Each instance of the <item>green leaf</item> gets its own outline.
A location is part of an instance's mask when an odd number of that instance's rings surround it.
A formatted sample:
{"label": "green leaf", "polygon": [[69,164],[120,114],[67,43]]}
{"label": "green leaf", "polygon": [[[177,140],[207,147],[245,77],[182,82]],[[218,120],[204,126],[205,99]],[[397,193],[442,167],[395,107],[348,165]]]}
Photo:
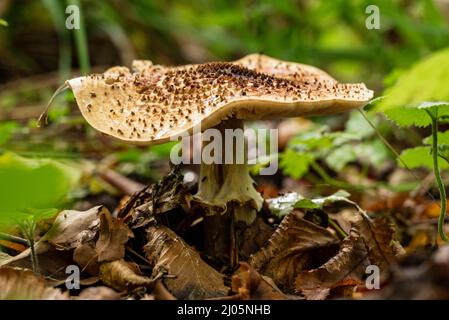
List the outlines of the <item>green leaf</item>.
{"label": "green leaf", "polygon": [[308,172],[310,163],[313,161],[312,155],[305,153],[301,153],[294,151],[288,148],[284,153],[281,158],[280,165],[283,170],[284,174],[285,174],[295,179],[298,179],[305,175]]}
{"label": "green leaf", "polygon": [[[374,134],[374,130],[369,124],[359,111],[352,111],[347,122],[345,126],[345,132],[357,134],[359,138],[364,138],[372,136]],[[368,116],[375,126],[380,120],[375,115],[369,114]]]}
{"label": "green leaf", "polygon": [[342,169],[350,162],[357,160],[357,153],[355,152],[354,145],[346,144],[333,150],[332,150],[326,158],[325,161],[328,166],[335,171],[338,171]]}
{"label": "green leaf", "polygon": [[43,209],[30,209],[24,210],[20,212],[15,213],[14,217],[12,217],[14,221],[18,221],[33,220],[37,222],[43,220],[51,218],[55,216],[59,211],[58,209],[54,208],[45,208]]}
{"label": "green leaf", "polygon": [[79,180],[81,175],[80,171],[75,167],[49,159],[30,159],[24,158],[12,153],[5,153],[0,158],[0,192],[1,196],[0,207],[0,221],[3,223],[6,219],[17,218],[18,214],[21,214],[42,216],[49,212],[49,208],[53,208],[57,207],[67,200],[67,195],[75,187]]}
{"label": "green leaf", "polygon": [[431,125],[431,119],[425,111],[420,109],[405,107],[400,107],[389,109],[384,112],[389,119],[395,122],[398,126],[403,127],[415,126],[420,127],[425,127]]}
{"label": "green leaf", "polygon": [[358,141],[362,138],[360,135],[354,132],[327,132],[328,128],[327,127],[323,127],[318,130],[313,131],[304,133],[295,137],[289,141],[288,149],[293,150],[302,153],[313,154],[314,157],[319,157],[324,155],[328,152],[333,148],[347,143],[353,141]]}
{"label": "green leaf", "polygon": [[291,139],[288,144],[289,148],[294,149],[298,151],[309,151],[315,149],[323,149],[328,148],[332,146],[332,142],[334,138],[330,133],[324,131],[328,129],[324,127],[317,130],[312,131],[301,134]]}
{"label": "green leaf", "polygon": [[341,132],[334,132],[329,134],[329,135],[332,139],[332,147],[339,146],[349,142],[356,142],[361,140],[362,136],[359,134],[355,132],[343,132],[339,131]]}
{"label": "green leaf", "polygon": [[382,141],[375,139],[358,144],[354,146],[354,151],[357,156],[363,163],[372,165],[377,168],[382,166],[389,158],[389,151]]}
{"label": "green leaf", "polygon": [[8,27],[6,26],[8,26],[8,22],[5,20],[0,18],[0,26]]}
{"label": "green leaf", "polygon": [[318,198],[312,200],[318,207],[322,209],[326,206],[339,202],[343,202],[358,207],[355,203],[348,199],[350,195],[349,193],[343,190],[340,190],[335,193],[329,196]]}
{"label": "green leaf", "polygon": [[436,52],[430,55],[417,63],[401,75],[396,83],[385,91],[385,98],[375,108],[376,111],[386,111],[394,108],[421,103],[423,101],[449,101],[449,91],[446,89],[449,82],[449,48]]}
{"label": "green leaf", "polygon": [[378,167],[384,164],[388,157],[388,151],[384,144],[379,140],[369,140],[367,141],[355,144],[345,144],[332,150],[325,159],[326,164],[335,171],[340,171],[349,163],[358,160],[364,163]]}
{"label": "green leaf", "polygon": [[132,148],[130,148],[126,150],[115,154],[116,157],[119,162],[129,162],[138,163],[141,159],[144,152],[143,150]]}
{"label": "green leaf", "polygon": [[343,190],[341,190],[331,195],[326,197],[312,199],[308,199],[301,195],[295,192],[291,192],[279,197],[270,199],[267,200],[270,212],[280,217],[285,216],[295,208],[299,208],[305,211],[318,209],[326,212],[332,205],[342,204],[346,206],[350,206],[356,208],[360,213],[362,210],[357,204],[347,198],[351,195]]}
{"label": "green leaf", "polygon": [[[442,132],[438,132],[438,136],[437,134],[438,140],[438,144],[449,144],[449,129],[448,131]],[[432,143],[432,135],[429,136],[423,139],[423,143],[427,145],[431,145]]]}
{"label": "green leaf", "polygon": [[438,156],[442,158],[448,162],[449,164],[449,144],[441,144],[443,145],[438,145]]}
{"label": "green leaf", "polygon": [[42,220],[48,219],[54,217],[59,211],[58,209],[54,208],[47,208],[43,209],[31,209],[29,210],[29,214],[33,216],[37,221]]}
{"label": "green leaf", "polygon": [[[420,147],[411,148],[403,150],[400,156],[401,162],[398,158],[398,164],[402,167],[404,167],[403,162],[411,169],[416,168],[426,168],[432,171],[433,167],[433,161],[431,153],[431,146],[418,146]],[[444,169],[449,167],[449,165],[443,159],[439,159],[438,161],[440,168]]]}
{"label": "green leaf", "polygon": [[176,141],[172,141],[163,144],[155,145],[151,146],[150,151],[151,149],[151,152],[160,157],[167,158],[170,156],[170,153],[174,146],[180,142]]}
{"label": "green leaf", "polygon": [[419,104],[414,106],[411,105],[394,108],[389,109],[384,112],[389,119],[394,121],[398,125],[402,127],[407,127],[411,126],[424,127],[431,125],[431,118],[428,113],[429,112],[439,118],[445,117],[449,116],[449,102],[423,102]]}
{"label": "green leaf", "polygon": [[10,121],[6,122],[4,122],[0,123],[0,146],[6,143],[11,137],[14,133],[19,127],[19,126],[16,122]]}
{"label": "green leaf", "polygon": [[320,206],[316,204],[316,203],[309,199],[308,199],[305,198],[298,201],[294,204],[294,208],[305,209],[319,209],[320,207]]}
{"label": "green leaf", "polygon": [[299,201],[304,198],[303,196],[295,192],[290,192],[276,198],[272,198],[267,200],[270,212],[279,217],[285,216],[286,215],[294,209],[295,204]]}

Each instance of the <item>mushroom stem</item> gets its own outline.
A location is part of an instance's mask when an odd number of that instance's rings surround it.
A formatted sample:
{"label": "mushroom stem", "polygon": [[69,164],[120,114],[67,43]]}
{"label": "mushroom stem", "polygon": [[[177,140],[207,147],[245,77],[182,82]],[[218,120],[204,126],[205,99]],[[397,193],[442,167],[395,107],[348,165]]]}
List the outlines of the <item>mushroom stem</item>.
{"label": "mushroom stem", "polygon": [[[237,264],[237,254],[235,228],[234,222],[243,221],[249,224],[253,222],[257,213],[262,207],[263,199],[254,187],[254,182],[250,176],[247,161],[247,148],[243,133],[243,121],[233,118],[223,122],[214,129],[219,129],[222,142],[222,162],[225,162],[226,152],[232,152],[232,163],[216,164],[217,163],[207,164],[202,161],[200,172],[200,179],[198,191],[194,198],[205,210],[205,253],[223,262],[230,261],[232,267]],[[229,141],[230,133],[237,138]],[[243,151],[243,163],[238,163],[242,158]],[[203,150],[209,144],[204,143]]]}

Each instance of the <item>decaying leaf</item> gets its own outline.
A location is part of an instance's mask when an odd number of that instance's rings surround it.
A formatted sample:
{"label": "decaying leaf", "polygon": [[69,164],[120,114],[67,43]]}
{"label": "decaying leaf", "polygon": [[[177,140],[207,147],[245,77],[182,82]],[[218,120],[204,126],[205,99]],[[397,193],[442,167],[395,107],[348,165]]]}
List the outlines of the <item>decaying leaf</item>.
{"label": "decaying leaf", "polygon": [[317,225],[302,218],[300,211],[294,210],[287,215],[277,229],[270,238],[267,245],[260,250],[250,258],[249,263],[262,274],[271,278],[283,289],[287,292],[293,292],[295,289],[295,283],[296,275],[301,271],[313,268],[313,265],[325,262],[329,257],[333,255],[338,247],[338,240],[331,232]]}
{"label": "decaying leaf", "polygon": [[95,245],[93,241],[82,244],[75,249],[73,253],[73,259],[81,269],[83,271],[85,271],[91,275],[96,276],[99,274],[100,263],[98,261],[98,257],[97,253],[95,249]]}
{"label": "decaying leaf", "polygon": [[99,216],[108,210],[102,206],[97,206],[85,211],[65,210],[59,213],[49,231],[42,237],[41,241],[47,241],[57,249],[64,250],[69,250],[77,247],[82,243],[93,239],[95,236],[99,226],[100,222]]}
{"label": "decaying leaf", "polygon": [[275,215],[279,217],[283,217],[296,208],[302,210],[306,215],[311,214],[319,216],[321,215],[326,217],[326,222],[328,217],[335,221],[342,230],[348,233],[351,228],[351,224],[359,215],[365,213],[358,204],[349,199],[350,194],[345,191],[341,190],[329,196],[311,199],[306,198],[300,194],[295,192],[291,192],[276,198],[268,199],[267,201],[270,211]]}
{"label": "decaying leaf", "polygon": [[123,258],[125,254],[125,245],[129,238],[133,236],[132,232],[129,229],[120,219],[113,218],[109,211],[103,211],[100,215],[101,225],[100,223],[99,238],[96,244],[95,249],[98,255],[98,262],[119,260]]}
{"label": "decaying leaf", "polygon": [[201,259],[200,255],[171,230],[163,226],[150,226],[147,230],[147,234],[148,242],[144,248],[147,258],[153,267],[153,277],[163,272],[176,278],[164,278],[164,283],[170,292],[174,294],[178,299],[203,299],[217,297],[226,295],[230,289],[224,285],[223,276]]}
{"label": "decaying leaf", "polygon": [[300,272],[296,279],[296,286],[297,292],[302,294],[307,299],[324,299],[334,292],[342,288],[353,288],[358,285],[363,285],[362,280],[365,274],[367,265],[376,265],[383,272],[387,271],[392,263],[397,261],[398,256],[403,252],[402,247],[394,241],[395,231],[385,218],[377,218],[373,220],[362,214],[353,223],[349,236],[343,240],[339,252],[325,263],[316,269]]}
{"label": "decaying leaf", "polygon": [[[53,285],[63,282],[67,279],[67,275],[65,272],[67,266],[73,264],[72,256],[71,252],[67,251],[61,251],[49,246],[47,250],[39,254],[39,268],[40,274],[47,277],[47,284]],[[31,258],[32,257],[28,256],[21,259],[15,260],[6,265],[10,267],[15,267],[19,268],[32,270],[32,263]]]}
{"label": "decaying leaf", "polygon": [[153,288],[153,292],[152,293],[155,300],[176,300],[176,299],[167,289],[162,282],[162,281],[163,280],[160,279],[156,280]]}
{"label": "decaying leaf", "polygon": [[287,296],[276,286],[272,280],[267,277],[262,276],[253,268],[247,263],[242,262],[239,269],[235,273],[232,278],[232,291],[238,294],[240,299],[247,300],[245,299],[260,300],[274,300],[287,299]]}
{"label": "decaying leaf", "polygon": [[347,285],[351,279],[355,285],[361,280],[369,261],[367,258],[368,254],[363,241],[355,229],[352,229],[349,236],[342,241],[341,247],[338,253],[328,261],[317,269],[301,272],[296,279],[296,286],[297,292],[302,294],[306,299],[313,300],[321,300],[327,298],[332,289],[336,288],[342,285]]}
{"label": "decaying leaf", "polygon": [[145,287],[153,285],[154,281],[147,277],[138,274],[138,269],[134,268],[131,264],[123,260],[114,260],[116,261],[102,263],[100,267],[100,278],[103,283],[119,291],[125,291],[134,289],[140,287]]}
{"label": "decaying leaf", "polygon": [[8,267],[2,267],[0,270],[0,300],[64,300],[69,298],[67,294],[61,292],[61,290],[50,287],[46,287],[45,279],[36,277],[33,271]]}
{"label": "decaying leaf", "polygon": [[164,176],[161,181],[146,188],[132,197],[124,208],[120,212],[117,216],[122,218],[127,225],[134,229],[135,228],[146,226],[158,215],[185,205],[187,192],[183,185],[183,178],[179,166],[175,166],[168,175]]}
{"label": "decaying leaf", "polygon": [[[92,240],[95,236],[98,230],[100,222],[99,215],[102,211],[103,212],[108,210],[102,206],[97,206],[86,211],[64,210],[58,214],[52,226],[46,234],[44,234],[40,240],[36,242],[35,247],[37,254],[41,255],[49,251],[53,248],[60,250],[70,250],[76,248],[82,243]],[[31,251],[29,248],[17,255],[0,261],[0,266],[13,265],[13,264],[23,266],[20,264],[22,260],[28,261]]]}
{"label": "decaying leaf", "polygon": [[1,265],[2,261],[6,261],[12,258],[11,257],[11,256],[4,252],[0,251],[0,263]]}
{"label": "decaying leaf", "polygon": [[395,229],[385,218],[381,217],[372,220],[363,215],[354,223],[354,228],[358,231],[364,242],[368,252],[368,256],[371,263],[379,267],[381,271],[387,270],[390,265],[396,261],[398,256],[402,255],[405,251],[395,239]]}
{"label": "decaying leaf", "polygon": [[263,218],[258,217],[251,225],[247,226],[242,230],[237,230],[237,238],[239,250],[239,254],[242,260],[246,260],[261,247],[263,246],[274,232],[274,228],[270,225],[265,222]]}

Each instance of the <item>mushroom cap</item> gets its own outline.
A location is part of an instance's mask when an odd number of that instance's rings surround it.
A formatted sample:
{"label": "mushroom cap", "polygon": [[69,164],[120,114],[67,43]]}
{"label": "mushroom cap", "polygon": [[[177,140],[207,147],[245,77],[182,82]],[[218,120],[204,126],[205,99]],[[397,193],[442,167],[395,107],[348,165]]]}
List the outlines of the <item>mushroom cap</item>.
{"label": "mushroom cap", "polygon": [[362,107],[373,97],[373,92],[362,83],[356,84],[341,84],[320,69],[310,66],[282,61],[262,55],[252,54],[234,62],[214,62],[202,64],[171,67],[153,65],[151,61],[139,60],[133,62],[133,73],[127,67],[112,67],[102,74],[97,74],[71,79],[66,82],[72,90],[82,114],[89,124],[99,131],[125,141],[140,144],[153,144],[162,143],[190,132],[198,125],[201,131],[215,126],[223,120],[233,117],[245,120],[267,119],[332,114]]}

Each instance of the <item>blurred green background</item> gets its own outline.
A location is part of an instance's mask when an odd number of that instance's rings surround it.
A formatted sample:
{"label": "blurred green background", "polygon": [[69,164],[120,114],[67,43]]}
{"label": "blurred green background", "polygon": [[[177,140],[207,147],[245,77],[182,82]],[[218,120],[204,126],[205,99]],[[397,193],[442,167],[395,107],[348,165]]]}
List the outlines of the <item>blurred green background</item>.
{"label": "blurred green background", "polygon": [[[128,65],[133,58],[148,59],[161,64],[174,64],[215,60],[231,60],[252,52],[261,52],[286,60],[298,61],[320,66],[344,81],[363,80],[372,87],[381,88],[383,77],[396,68],[406,67],[424,55],[449,44],[448,27],[444,17],[445,0],[344,0],[322,1],[313,0],[232,1],[216,0],[181,1],[121,0],[94,1],[75,1],[80,3],[89,50],[89,55],[92,66]],[[15,1],[1,0],[0,15],[10,26],[0,28],[0,61],[1,83],[33,75],[48,73],[66,65],[74,68],[78,67],[76,44],[73,40],[73,35],[64,28],[66,5],[74,1],[37,0],[31,1],[21,0]],[[380,10],[381,30],[368,30],[365,26],[366,8],[374,3]]]}
{"label": "blurred green background", "polygon": [[[39,163],[25,163],[8,152],[12,152],[28,159],[50,158],[70,163],[70,174],[64,173],[64,168],[58,165],[53,178],[70,177],[71,181],[64,184],[63,194],[67,196],[67,186],[73,184],[73,163],[78,167],[80,180],[85,175],[92,176],[92,162],[111,167],[127,176],[144,183],[159,177],[164,167],[171,146],[159,146],[152,148],[134,148],[99,135],[87,126],[78,112],[70,93],[57,99],[50,113],[50,126],[44,129],[36,127],[36,121],[55,89],[67,79],[79,73],[100,72],[113,65],[130,65],[133,59],[148,59],[158,64],[198,63],[217,60],[233,60],[250,53],[259,52],[281,59],[311,64],[326,70],[341,81],[364,82],[380,96],[385,87],[393,84],[402,72],[424,57],[449,45],[449,0],[324,0],[208,1],[204,0],[188,1],[114,0],[103,1],[83,0],[0,0],[0,104],[0,151],[4,156],[0,170],[0,175],[11,177],[10,168],[39,168]],[[65,28],[66,6],[75,4],[81,9],[81,30],[69,30]],[[71,192],[79,197],[109,189],[100,179],[88,179],[88,186]],[[370,5],[378,6],[380,14],[380,29],[367,30],[365,23],[368,16],[365,9]],[[34,180],[27,182],[45,193],[59,194],[61,190],[52,189],[48,183],[40,184]],[[344,122],[330,118],[325,124],[333,128],[345,128]],[[419,136],[411,134],[406,137],[419,142]],[[25,201],[17,210],[29,210]],[[3,181],[1,188],[10,188],[11,184]],[[16,171],[17,176],[23,177],[23,172]]]}

